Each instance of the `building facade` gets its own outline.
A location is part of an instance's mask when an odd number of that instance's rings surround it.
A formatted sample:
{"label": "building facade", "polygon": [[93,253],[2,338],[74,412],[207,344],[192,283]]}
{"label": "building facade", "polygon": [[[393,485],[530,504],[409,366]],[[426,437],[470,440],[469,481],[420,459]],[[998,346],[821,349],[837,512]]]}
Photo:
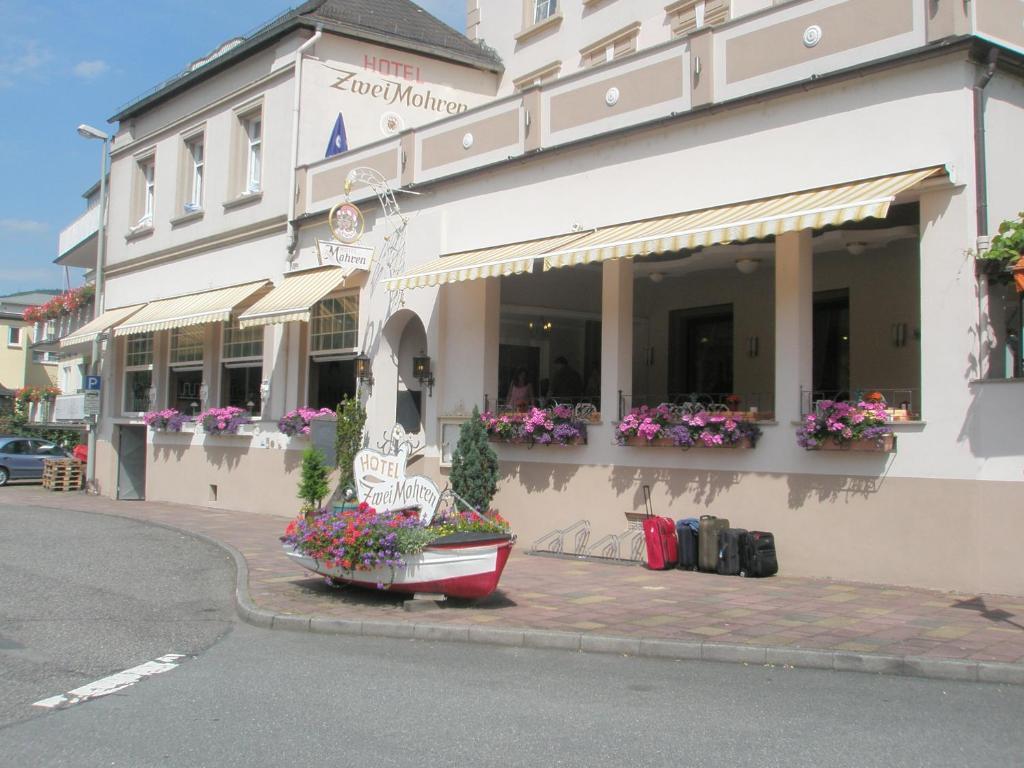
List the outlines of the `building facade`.
{"label": "building facade", "polygon": [[25,387],[51,388],[57,381],[55,359],[34,347],[34,342],[38,340],[38,329],[24,319],[25,310],[51,299],[60,292],[54,291],[27,291],[0,297],[0,396],[4,401],[5,407],[13,407],[13,399],[17,391]]}
{"label": "building facade", "polygon": [[[343,25],[331,3],[306,4],[275,33],[260,34],[121,112],[112,158],[105,371],[99,490],[175,501],[270,510],[292,509],[301,439],[281,436],[275,421],[291,407],[327,405],[357,389],[366,400],[370,441],[398,421],[425,442],[421,470],[444,481],[453,426],[478,408],[506,409],[515,378],[533,401],[586,402],[593,411],[585,445],[498,445],[503,475],[495,505],[527,542],[587,520],[594,539],[622,531],[650,483],[659,512],[678,518],[713,513],[747,529],[773,530],[786,573],[1024,595],[1009,545],[1024,529],[1016,503],[1022,483],[1020,298],[1003,282],[976,275],[974,258],[1000,223],[1019,212],[1022,159],[1014,144],[1024,124],[1021,4],[1002,0],[969,4],[906,0],[822,0],[649,3],[474,0],[469,3],[467,36],[440,49]],[[736,402],[763,434],[753,450],[619,445],[616,426],[632,407],[692,401]],[[816,401],[877,391],[901,414],[893,453],[808,451],[796,444],[795,429]],[[146,434],[138,419],[146,409],[231,404],[250,408],[260,421],[237,436]],[[360,207],[374,260],[368,270],[349,270],[327,215],[345,201]],[[334,131],[342,114],[347,151],[323,158]],[[373,374],[356,382],[355,357],[367,357]]]}

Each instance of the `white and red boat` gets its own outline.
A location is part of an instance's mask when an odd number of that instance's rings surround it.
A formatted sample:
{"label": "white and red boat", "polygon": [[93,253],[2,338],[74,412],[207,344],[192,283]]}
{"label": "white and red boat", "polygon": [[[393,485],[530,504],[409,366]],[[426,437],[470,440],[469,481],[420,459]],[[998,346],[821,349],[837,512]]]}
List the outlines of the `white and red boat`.
{"label": "white and red boat", "polygon": [[496,589],[515,541],[514,535],[506,533],[461,532],[442,537],[428,544],[419,555],[404,556],[405,567],[381,567],[368,570],[348,570],[337,567],[328,568],[321,562],[285,544],[286,554],[303,567],[338,582],[374,589],[381,585],[394,592],[442,594],[452,597],[474,599],[488,596]]}

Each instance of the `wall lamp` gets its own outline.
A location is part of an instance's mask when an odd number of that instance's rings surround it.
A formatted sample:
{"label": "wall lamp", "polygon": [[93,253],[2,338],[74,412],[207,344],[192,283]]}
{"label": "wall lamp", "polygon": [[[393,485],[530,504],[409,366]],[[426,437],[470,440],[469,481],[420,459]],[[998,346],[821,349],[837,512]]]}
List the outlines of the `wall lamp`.
{"label": "wall lamp", "polygon": [[354,359],[356,380],[372,388],[374,382],[373,378],[370,358],[364,354],[360,354]]}
{"label": "wall lamp", "polygon": [[428,396],[432,396],[432,392],[435,381],[434,377],[431,371],[431,363],[430,358],[421,352],[421,355],[413,357],[413,374],[422,386],[428,386]]}
{"label": "wall lamp", "polygon": [[895,347],[904,347],[907,342],[907,323],[900,322],[892,324],[891,329],[892,342]]}
{"label": "wall lamp", "polygon": [[748,354],[749,357],[754,358],[759,356],[759,336],[751,336],[747,338]]}

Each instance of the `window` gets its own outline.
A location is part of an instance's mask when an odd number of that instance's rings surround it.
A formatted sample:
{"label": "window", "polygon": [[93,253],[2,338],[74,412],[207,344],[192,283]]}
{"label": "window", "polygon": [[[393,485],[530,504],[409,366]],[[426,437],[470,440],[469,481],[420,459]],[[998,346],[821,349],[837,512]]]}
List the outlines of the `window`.
{"label": "window", "polygon": [[537,24],[553,16],[557,12],[558,0],[532,0],[533,6],[533,16],[532,23]]}
{"label": "window", "polygon": [[125,346],[125,368],[124,411],[128,413],[140,413],[150,408],[150,390],[152,386],[153,337],[151,333],[128,337]]}
{"label": "window", "polygon": [[259,192],[261,188],[262,156],[262,119],[260,111],[243,118],[242,122],[247,144],[245,188],[245,192],[251,194]]}
{"label": "window", "polygon": [[336,351],[355,351],[357,344],[358,322],[358,294],[351,294],[341,297],[324,299],[316,304],[312,310],[310,326],[311,340],[310,348],[313,353]]}
{"label": "window", "polygon": [[561,68],[562,61],[555,61],[550,64],[521,76],[512,82],[516,91],[521,91],[529,87],[542,84],[556,79]]}
{"label": "window", "polygon": [[682,0],[665,8],[669,17],[673,36],[682,36],[704,27],[716,25],[728,20],[729,16],[729,0]]}
{"label": "window", "polygon": [[56,354],[52,352],[34,351],[32,353],[32,359],[33,363],[42,364],[55,364],[58,362],[58,358]]}
{"label": "window", "polygon": [[191,326],[189,327],[173,329],[171,333],[171,345],[170,360],[171,364],[202,362],[205,331],[205,326]]}
{"label": "window", "polygon": [[605,62],[621,58],[635,52],[641,23],[635,22],[601,39],[580,51],[581,59],[581,64],[584,68],[596,66]]}
{"label": "window", "polygon": [[132,218],[135,222],[133,229],[147,228],[152,226],[155,204],[155,154],[151,152],[149,154],[137,159],[136,164],[134,187],[131,205],[132,209]]}
{"label": "window", "polygon": [[849,291],[843,290],[818,292],[814,297],[813,316],[813,386],[815,399],[825,398],[832,399],[839,398],[850,399],[850,316]]}
{"label": "window", "polygon": [[243,329],[239,328],[237,320],[231,323],[225,323],[223,330],[223,350],[222,401],[225,405],[245,408],[255,415],[259,415],[262,409],[261,396],[262,373],[263,327],[259,326]]}
{"label": "window", "polygon": [[1013,280],[1004,272],[998,276],[981,278],[989,280],[988,293],[988,312],[989,322],[994,333],[994,343],[988,355],[987,378],[1015,378],[1024,377],[1024,308],[1024,293],[1017,292]]}
{"label": "window", "polygon": [[722,306],[683,310],[674,310],[669,312],[669,399],[685,398],[692,395],[709,396],[716,402],[721,402],[734,390],[733,375],[734,356],[733,337],[733,306]]}
{"label": "window", "polygon": [[187,156],[189,167],[188,193],[184,205],[185,214],[201,211],[203,207],[204,179],[204,143],[203,136],[201,135],[186,143]]}
{"label": "window", "polygon": [[187,414],[195,414],[202,405],[203,370],[202,366],[206,326],[191,326],[172,330],[170,341],[170,369],[168,379],[168,385],[171,398],[169,406]]}
{"label": "window", "polygon": [[309,405],[318,408],[325,407],[334,408],[344,396],[353,397],[356,389],[354,360],[358,341],[358,294],[354,293],[338,297],[325,299],[317,303],[311,311],[310,342]]}
{"label": "window", "polygon": [[16,347],[20,347],[22,343],[21,328],[16,326],[10,326],[8,329],[8,338],[7,342],[8,346]]}

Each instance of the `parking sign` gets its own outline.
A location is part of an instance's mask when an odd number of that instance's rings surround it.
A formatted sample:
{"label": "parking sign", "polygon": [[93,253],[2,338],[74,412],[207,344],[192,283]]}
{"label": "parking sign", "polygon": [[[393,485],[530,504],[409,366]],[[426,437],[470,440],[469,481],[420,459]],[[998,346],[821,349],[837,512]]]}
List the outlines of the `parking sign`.
{"label": "parking sign", "polygon": [[101,376],[95,375],[89,375],[84,377],[84,390],[89,391],[101,391]]}

